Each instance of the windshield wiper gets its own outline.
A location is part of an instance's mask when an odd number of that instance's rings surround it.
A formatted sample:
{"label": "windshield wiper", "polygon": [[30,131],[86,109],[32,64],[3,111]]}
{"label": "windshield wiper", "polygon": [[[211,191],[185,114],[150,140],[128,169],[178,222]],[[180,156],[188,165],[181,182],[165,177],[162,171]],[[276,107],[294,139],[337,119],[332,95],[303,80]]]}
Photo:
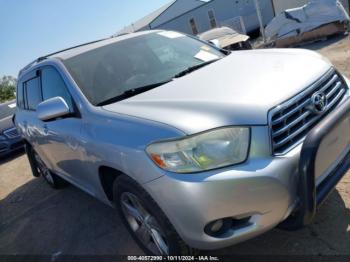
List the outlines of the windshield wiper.
{"label": "windshield wiper", "polygon": [[108,99],[97,104],[97,106],[103,106],[120,101],[122,100],[136,95],[150,90],[165,84],[172,81],[175,78],[179,78],[194,71],[203,67],[219,60],[221,59],[214,59],[200,64],[189,67],[182,71],[176,74],[172,79],[161,82],[148,85],[128,90],[121,94],[115,97]]}
{"label": "windshield wiper", "polygon": [[122,100],[136,95],[150,90],[165,84],[172,81],[172,78],[171,80],[167,80],[162,82],[152,84],[128,90],[121,94],[115,97],[108,99],[97,104],[97,106],[103,106],[120,101]]}
{"label": "windshield wiper", "polygon": [[196,65],[189,67],[182,71],[178,73],[173,77],[175,78],[179,78],[184,76],[190,73],[203,67],[219,60],[221,59],[215,59],[213,60],[212,60]]}

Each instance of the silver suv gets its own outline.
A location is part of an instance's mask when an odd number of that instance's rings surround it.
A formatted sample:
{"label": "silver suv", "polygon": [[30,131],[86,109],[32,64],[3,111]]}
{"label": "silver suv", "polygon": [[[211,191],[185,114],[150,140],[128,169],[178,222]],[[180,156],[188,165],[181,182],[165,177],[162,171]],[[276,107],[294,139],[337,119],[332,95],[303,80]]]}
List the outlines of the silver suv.
{"label": "silver suv", "polygon": [[43,176],[51,186],[58,188],[69,182],[104,202],[118,209],[126,225],[140,246],[149,254],[190,254],[199,249],[219,249],[255,237],[278,225],[287,229],[295,229],[311,223],[317,209],[350,167],[350,115],[349,82],[324,58],[314,52],[294,49],[257,50],[228,53],[200,40],[173,31],[149,31],[110,38],[61,51],[38,59],[21,70],[18,80],[16,126],[25,140],[27,152],[34,176]]}

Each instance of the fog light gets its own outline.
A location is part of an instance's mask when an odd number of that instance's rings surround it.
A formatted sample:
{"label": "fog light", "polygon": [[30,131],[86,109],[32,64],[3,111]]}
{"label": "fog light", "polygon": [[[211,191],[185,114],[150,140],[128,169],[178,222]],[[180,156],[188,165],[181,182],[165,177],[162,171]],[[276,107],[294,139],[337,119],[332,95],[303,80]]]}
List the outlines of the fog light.
{"label": "fog light", "polygon": [[224,223],[222,219],[218,219],[220,220],[215,221],[211,226],[210,230],[214,233],[218,232],[219,231],[220,231],[223,226]]}
{"label": "fog light", "polygon": [[228,236],[227,234],[234,234],[235,231],[243,228],[251,226],[252,223],[250,221],[251,217],[246,217],[241,219],[229,218],[224,218],[216,220],[206,225],[204,229],[205,233],[213,237],[219,237],[217,238]]}
{"label": "fog light", "polygon": [[207,225],[204,230],[206,234],[207,234],[214,237],[218,237],[224,234],[228,231],[229,231],[232,225],[232,219],[230,218],[222,218],[224,219],[219,219],[212,222]]}

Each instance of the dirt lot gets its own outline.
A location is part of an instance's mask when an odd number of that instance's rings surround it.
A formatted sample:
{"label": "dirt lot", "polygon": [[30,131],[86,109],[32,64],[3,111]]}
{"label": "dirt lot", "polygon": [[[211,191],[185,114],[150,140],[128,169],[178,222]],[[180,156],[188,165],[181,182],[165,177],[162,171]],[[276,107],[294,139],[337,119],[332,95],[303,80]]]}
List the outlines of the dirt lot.
{"label": "dirt lot", "polygon": [[[92,254],[96,255],[137,254],[143,254],[128,234],[115,211],[74,187],[70,186],[60,191],[56,191],[48,187],[41,178],[35,180],[31,175],[27,158],[21,153],[4,160],[0,160],[0,254],[43,254],[57,256],[67,254]],[[216,255],[233,254],[269,254],[278,255],[295,254],[299,255],[306,254],[322,255],[335,254],[350,254],[350,172],[338,186],[336,190],[321,208],[313,225],[296,232],[288,232],[275,229],[257,238],[238,245],[211,253]],[[337,67],[340,71],[350,78],[350,37],[342,38],[338,37],[324,42],[306,46],[311,49],[317,50],[329,58]]]}

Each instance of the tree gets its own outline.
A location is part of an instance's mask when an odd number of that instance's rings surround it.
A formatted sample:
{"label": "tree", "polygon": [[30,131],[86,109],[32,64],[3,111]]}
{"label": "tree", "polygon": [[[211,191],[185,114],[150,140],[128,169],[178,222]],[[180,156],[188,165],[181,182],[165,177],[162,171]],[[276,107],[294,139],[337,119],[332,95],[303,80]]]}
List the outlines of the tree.
{"label": "tree", "polygon": [[4,77],[0,78],[0,103],[16,98],[15,97],[17,79],[11,76],[2,76]]}

